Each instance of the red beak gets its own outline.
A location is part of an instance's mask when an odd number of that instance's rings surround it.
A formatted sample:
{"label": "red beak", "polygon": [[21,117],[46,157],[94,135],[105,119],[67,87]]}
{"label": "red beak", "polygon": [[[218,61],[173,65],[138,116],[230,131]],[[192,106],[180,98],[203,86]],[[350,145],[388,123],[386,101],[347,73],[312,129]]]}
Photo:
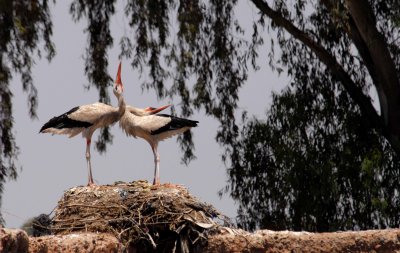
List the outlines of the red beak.
{"label": "red beak", "polygon": [[123,90],[123,85],[121,79],[121,70],[122,64],[120,61],[118,68],[116,80],[115,82],[116,84],[121,86],[122,92]]}
{"label": "red beak", "polygon": [[171,106],[171,104],[157,108],[152,107],[148,107],[144,109],[145,111],[150,113],[151,114],[155,114]]}

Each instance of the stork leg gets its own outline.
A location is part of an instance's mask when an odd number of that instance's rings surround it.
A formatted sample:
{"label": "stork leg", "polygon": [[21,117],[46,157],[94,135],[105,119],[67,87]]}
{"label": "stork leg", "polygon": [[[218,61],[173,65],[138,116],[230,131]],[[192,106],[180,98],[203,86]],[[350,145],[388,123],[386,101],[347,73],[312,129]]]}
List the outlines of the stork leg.
{"label": "stork leg", "polygon": [[88,172],[88,186],[92,186],[95,185],[92,175],[91,164],[91,159],[90,150],[91,140],[92,139],[88,138],[86,140],[86,156]]}
{"label": "stork leg", "polygon": [[157,149],[158,144],[151,144],[152,151],[153,151],[155,167],[154,176],[153,185],[158,185],[160,184],[159,173],[159,166],[160,158]]}

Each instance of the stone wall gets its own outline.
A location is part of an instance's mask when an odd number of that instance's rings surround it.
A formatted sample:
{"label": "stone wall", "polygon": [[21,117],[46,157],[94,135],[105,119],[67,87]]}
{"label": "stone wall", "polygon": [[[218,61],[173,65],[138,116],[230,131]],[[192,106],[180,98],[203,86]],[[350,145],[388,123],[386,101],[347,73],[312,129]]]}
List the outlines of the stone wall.
{"label": "stone wall", "polygon": [[[319,252],[359,252],[374,252],[379,253],[400,252],[400,229],[375,230],[352,232],[318,233],[296,232],[285,231],[279,232],[264,230],[258,231],[254,233],[249,233],[245,231],[226,228],[221,228],[219,233],[212,235],[208,238],[208,243],[201,247],[197,248],[194,252],[214,253],[243,252],[251,253],[306,252],[310,253]],[[142,252],[140,248],[125,248],[123,244],[112,234],[99,233],[73,233],[65,235],[56,235],[37,237],[28,237],[26,233],[22,230],[0,229],[0,252],[9,253],[57,253],[61,252],[66,253],[109,253],[126,252],[131,253]]]}

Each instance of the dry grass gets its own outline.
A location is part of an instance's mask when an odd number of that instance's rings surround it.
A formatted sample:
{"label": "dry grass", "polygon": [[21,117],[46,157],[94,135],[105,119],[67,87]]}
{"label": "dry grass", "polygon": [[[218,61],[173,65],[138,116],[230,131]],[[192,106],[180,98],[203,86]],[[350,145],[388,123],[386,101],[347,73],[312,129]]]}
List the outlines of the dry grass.
{"label": "dry grass", "polygon": [[131,183],[117,183],[113,185],[109,185],[90,187],[76,187],[66,191],[63,197],[58,204],[52,224],[52,230],[54,234],[66,234],[77,231],[100,232],[112,233],[127,247],[139,247],[145,252],[186,252],[199,246],[205,246],[207,235],[218,229],[221,225],[225,226],[229,225],[229,220],[211,206],[198,200],[189,194],[185,187],[167,184],[154,187],[146,181],[136,181]]}

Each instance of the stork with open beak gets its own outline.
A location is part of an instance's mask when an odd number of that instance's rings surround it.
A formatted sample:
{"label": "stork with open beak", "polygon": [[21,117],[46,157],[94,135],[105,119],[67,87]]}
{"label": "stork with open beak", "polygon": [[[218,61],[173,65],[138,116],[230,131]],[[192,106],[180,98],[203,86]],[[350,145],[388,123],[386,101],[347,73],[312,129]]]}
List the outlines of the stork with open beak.
{"label": "stork with open beak", "polygon": [[191,120],[177,117],[171,115],[163,114],[140,115],[133,113],[126,109],[125,112],[119,121],[120,127],[124,130],[126,134],[135,137],[140,137],[147,141],[151,146],[153,153],[155,166],[154,173],[153,185],[159,185],[160,183],[159,169],[160,157],[157,149],[158,147],[158,143],[163,140],[182,133],[197,125],[198,121]]}
{"label": "stork with open beak", "polygon": [[121,79],[121,62],[118,68],[117,76],[113,86],[113,92],[118,101],[118,107],[114,107],[110,105],[98,102],[93,104],[83,105],[75,107],[65,113],[58,116],[54,117],[44,124],[40,130],[40,133],[63,134],[69,135],[70,138],[82,133],[82,135],[86,140],[86,152],[85,154],[87,162],[88,178],[88,186],[95,185],[92,174],[90,149],[92,136],[96,129],[112,125],[119,120],[126,110],[135,112],[140,115],[151,115],[163,110],[169,106],[169,105],[158,108],[149,107],[144,109],[137,108],[130,106],[126,106],[123,95],[123,85]]}

